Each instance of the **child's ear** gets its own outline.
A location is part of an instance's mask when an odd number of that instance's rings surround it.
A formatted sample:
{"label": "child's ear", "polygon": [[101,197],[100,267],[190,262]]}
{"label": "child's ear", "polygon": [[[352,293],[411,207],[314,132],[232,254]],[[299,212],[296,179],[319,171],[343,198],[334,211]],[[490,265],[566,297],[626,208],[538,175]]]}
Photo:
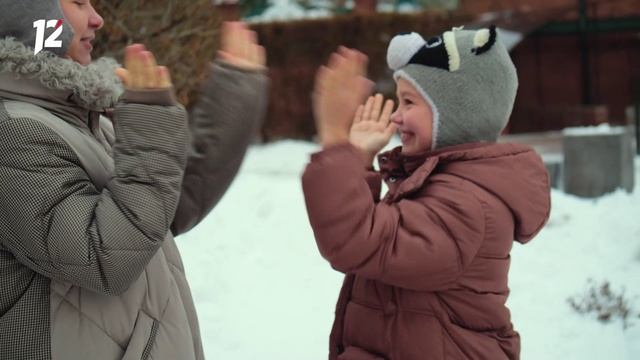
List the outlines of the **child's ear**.
{"label": "child's ear", "polygon": [[476,55],[480,55],[488,51],[492,48],[496,41],[497,37],[497,33],[496,26],[492,25],[489,29],[482,29],[477,31],[474,38],[474,47],[471,51]]}

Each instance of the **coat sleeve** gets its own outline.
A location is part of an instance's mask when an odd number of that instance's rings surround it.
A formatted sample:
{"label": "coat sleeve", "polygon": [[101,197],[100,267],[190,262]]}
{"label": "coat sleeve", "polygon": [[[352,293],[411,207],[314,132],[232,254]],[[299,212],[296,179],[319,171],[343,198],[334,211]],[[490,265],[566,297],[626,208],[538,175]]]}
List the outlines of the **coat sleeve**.
{"label": "coat sleeve", "polygon": [[369,187],[373,200],[376,203],[380,201],[381,186],[382,182],[382,178],[379,172],[375,171],[372,169],[367,169],[364,174],[364,178],[366,182]]}
{"label": "coat sleeve", "polygon": [[[0,224],[0,242],[22,263],[45,276],[108,295],[116,295],[125,291],[140,275],[167,235],[177,205],[186,158],[186,144],[188,136],[186,113],[181,106],[129,103],[125,101],[117,105],[115,127],[117,138],[113,148],[115,173],[102,190],[98,191],[81,165],[75,153],[68,144],[49,128],[34,120],[26,118],[0,118],[0,190],[0,204],[3,214]],[[140,98],[156,98],[148,93]]]}
{"label": "coat sleeve", "polygon": [[267,79],[263,71],[245,71],[220,62],[212,64],[210,77],[206,81],[198,102],[191,111],[190,122],[192,144],[185,173],[180,201],[172,227],[173,234],[177,235],[188,231],[201,221],[219,201],[231,183],[239,169],[249,144],[256,135],[264,117],[267,101]]}
{"label": "coat sleeve", "polygon": [[336,270],[346,273],[352,273],[392,285],[415,290],[434,291],[450,287],[464,271],[475,256],[484,238],[484,212],[480,201],[462,184],[453,179],[431,183],[415,198],[401,200],[396,203],[374,202],[367,181],[363,181],[363,167],[355,149],[349,145],[338,145],[314,154],[303,175],[302,182],[308,214],[320,253]]}

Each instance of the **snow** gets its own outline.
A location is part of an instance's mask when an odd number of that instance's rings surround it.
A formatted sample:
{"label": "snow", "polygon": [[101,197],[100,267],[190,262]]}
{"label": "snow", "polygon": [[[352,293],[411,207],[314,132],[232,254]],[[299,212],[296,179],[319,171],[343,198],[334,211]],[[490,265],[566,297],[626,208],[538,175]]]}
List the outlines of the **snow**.
{"label": "snow", "polygon": [[[280,21],[290,21],[306,19],[328,18],[336,15],[333,9],[337,4],[326,0],[313,0],[309,2],[310,8],[306,9],[294,0],[271,0],[268,8],[261,14],[249,17],[245,19],[247,22],[254,23]],[[377,11],[383,13],[389,13],[393,12],[400,13],[415,13],[423,11],[423,7],[417,3],[404,2],[399,4],[381,1],[377,5]],[[354,7],[354,0],[349,0],[344,2],[344,10],[352,10]]]}
{"label": "snow", "polygon": [[[317,145],[305,142],[283,141],[268,145],[253,146],[249,151],[240,173],[218,206],[198,227],[178,239],[198,311],[206,356],[211,359],[326,359],[334,308],[342,279],[319,255],[307,217],[299,178],[311,153],[318,150]],[[630,194],[620,191],[595,200],[586,200],[552,191],[553,207],[549,224],[530,244],[513,246],[510,279],[511,296],[508,302],[516,329],[522,334],[522,359],[611,359],[628,360],[640,358],[640,269],[640,223],[635,220],[640,212],[640,190]],[[569,306],[567,298],[585,293],[589,277],[597,283],[608,279],[614,291],[626,289],[625,296],[634,311],[630,326],[625,330],[620,319],[606,324],[597,321],[594,314],[580,315]]]}
{"label": "snow", "polygon": [[563,134],[567,136],[590,136],[613,135],[622,135],[627,131],[625,127],[621,126],[610,126],[607,122],[596,126],[572,127],[563,129]]}
{"label": "snow", "polygon": [[406,2],[402,2],[398,4],[391,2],[378,2],[376,10],[380,13],[402,13],[407,14],[420,12],[424,10],[423,6],[418,3]]}
{"label": "snow", "polygon": [[333,16],[333,13],[327,8],[321,7],[323,8],[306,9],[300,5],[294,0],[271,0],[270,5],[264,12],[258,15],[247,18],[246,21],[252,23],[282,21],[286,21],[306,19],[325,18]]}

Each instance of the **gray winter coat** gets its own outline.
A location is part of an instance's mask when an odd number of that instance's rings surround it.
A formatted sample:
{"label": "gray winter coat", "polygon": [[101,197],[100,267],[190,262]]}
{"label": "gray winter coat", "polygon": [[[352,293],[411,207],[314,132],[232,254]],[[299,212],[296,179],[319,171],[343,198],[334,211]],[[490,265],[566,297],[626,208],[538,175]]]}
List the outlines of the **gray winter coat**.
{"label": "gray winter coat", "polygon": [[[102,59],[87,67],[42,52],[35,56],[18,42],[0,39],[0,290],[0,359],[204,359],[196,313],[179,253],[173,238],[195,226],[216,204],[237,172],[248,144],[260,124],[266,103],[266,77],[260,72],[251,73],[216,62],[188,122],[186,111],[175,102],[169,91],[126,91],[117,103],[113,122],[97,113],[118,96],[117,85],[111,74],[114,63]],[[94,180],[74,149],[54,131],[28,114],[43,111],[55,120],[69,123],[87,145],[79,153],[94,152],[87,158],[98,159],[105,176]]]}

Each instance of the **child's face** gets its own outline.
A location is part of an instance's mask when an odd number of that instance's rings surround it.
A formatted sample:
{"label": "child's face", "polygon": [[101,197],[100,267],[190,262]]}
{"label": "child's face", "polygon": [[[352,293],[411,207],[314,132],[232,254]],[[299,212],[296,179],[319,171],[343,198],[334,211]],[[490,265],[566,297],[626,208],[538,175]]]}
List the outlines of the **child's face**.
{"label": "child's face", "polygon": [[397,95],[399,104],[397,110],[391,115],[391,121],[396,124],[402,141],[402,153],[407,154],[411,154],[431,150],[432,143],[433,113],[431,107],[418,92],[413,85],[401,77],[397,82]]}

